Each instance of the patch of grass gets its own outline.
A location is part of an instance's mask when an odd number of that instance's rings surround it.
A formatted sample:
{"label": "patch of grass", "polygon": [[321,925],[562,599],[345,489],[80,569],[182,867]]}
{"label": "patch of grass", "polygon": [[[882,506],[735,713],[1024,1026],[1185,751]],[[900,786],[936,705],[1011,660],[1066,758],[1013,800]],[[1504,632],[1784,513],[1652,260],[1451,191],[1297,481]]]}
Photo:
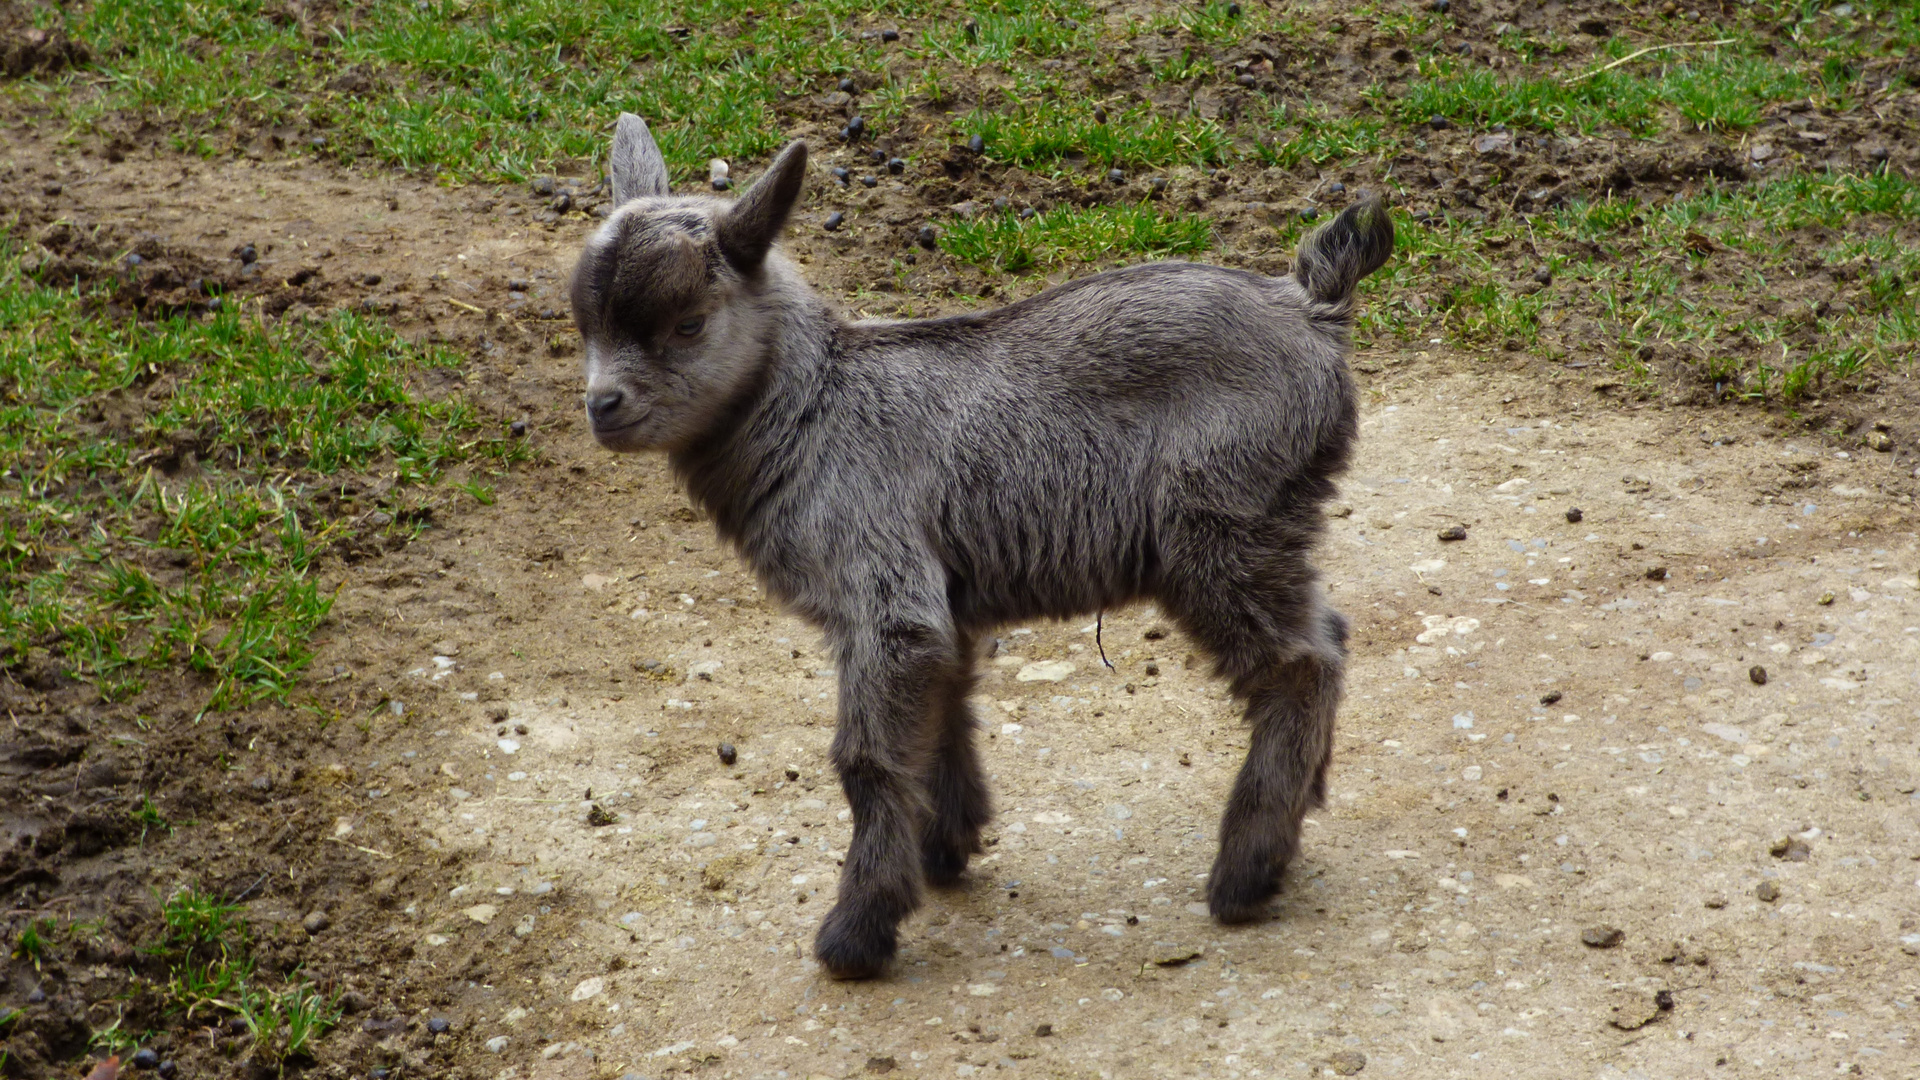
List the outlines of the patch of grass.
{"label": "patch of grass", "polygon": [[1270,112],[1267,125],[1270,130],[1287,134],[1257,143],[1257,155],[1264,164],[1290,169],[1302,162],[1323,165],[1392,151],[1397,141],[1386,132],[1384,120],[1365,116],[1337,115],[1311,104],[1298,108],[1283,102]]}
{"label": "patch of grass", "polygon": [[1097,41],[1099,12],[1076,0],[1041,3],[998,2],[970,10],[969,16],[939,18],[923,29],[917,42],[923,56],[954,61],[970,67],[991,63],[1002,64],[1088,53]]}
{"label": "patch of grass", "polygon": [[[1920,343],[1920,184],[1884,171],[1870,175],[1797,174],[1757,184],[1711,187],[1697,195],[1660,204],[1622,197],[1570,205],[1523,222],[1513,218],[1492,226],[1473,219],[1438,218],[1423,225],[1399,218],[1395,258],[1360,287],[1365,301],[1359,326],[1363,336],[1410,339],[1438,336],[1468,348],[1497,347],[1559,357],[1570,347],[1597,351],[1629,374],[1644,374],[1643,346],[1678,357],[1721,395],[1790,402],[1833,385],[1853,384],[1912,364]],[[1517,246],[1530,247],[1555,283],[1509,280],[1494,252]],[[1558,329],[1576,320],[1586,326],[1572,342]],[[1808,229],[1839,236],[1809,244]]]}
{"label": "patch of grass", "polygon": [[319,323],[268,327],[236,310],[143,324],[100,317],[94,293],[37,286],[13,252],[0,250],[0,463],[0,664],[17,664],[45,651],[112,701],[139,692],[145,672],[179,666],[200,674],[212,688],[205,709],[219,709],[288,692],[310,659],[307,638],[330,611],[332,599],[313,577],[314,560],[353,532],[347,515],[318,500],[331,476],[378,470],[405,488],[434,482],[455,462],[498,468],[525,453],[515,442],[479,437],[480,417],[462,398],[425,398],[412,385],[426,371],[459,363],[453,353],[412,347],[378,322],[344,313]]}
{"label": "patch of grass", "polygon": [[139,843],[143,844],[149,831],[163,831],[170,835],[174,832],[172,823],[163,816],[149,795],[142,795],[139,805],[129,814],[133,821],[141,827],[141,835]]}
{"label": "patch of grass", "polygon": [[252,932],[236,904],[216,895],[187,887],[166,898],[161,904],[162,933],[146,951],[166,959],[169,974],[161,990],[171,1010],[191,1016],[220,1012],[241,1017],[254,1041],[253,1055],[274,1064],[309,1055],[315,1040],[337,1023],[342,1013],[335,998],[321,993],[295,972],[276,989],[262,984],[251,952]]}
{"label": "patch of grass", "polygon": [[32,964],[35,970],[39,971],[49,952],[55,927],[52,919],[37,919],[29,922],[18,934],[12,956]]}
{"label": "patch of grass", "polygon": [[1008,211],[954,222],[939,239],[942,248],[959,259],[1011,273],[1075,262],[1093,262],[1135,256],[1185,255],[1203,251],[1212,246],[1211,225],[1203,218],[1188,214],[1161,214],[1149,205],[1112,205],[1087,208],[1060,208],[1023,219]]}
{"label": "patch of grass", "polygon": [[[1646,138],[1666,128],[1665,115],[1676,114],[1690,128],[1709,131],[1742,131],[1757,124],[1766,105],[1806,96],[1824,86],[1793,66],[1736,46],[1656,54],[1634,64],[1605,70],[1584,78],[1558,74],[1505,77],[1488,68],[1444,56],[1422,60],[1419,75],[1397,96],[1377,88],[1370,92],[1375,102],[1409,124],[1438,116],[1471,127],[1505,126],[1547,132],[1591,133],[1612,125]],[[1839,93],[1845,88],[1835,83],[1830,92]]]}
{"label": "patch of grass", "polygon": [[316,1040],[337,1023],[343,1013],[335,997],[324,995],[303,981],[274,992],[252,986],[243,987],[232,1004],[233,1011],[242,1019],[254,1041],[255,1054],[275,1063],[308,1057]]}
{"label": "patch of grass", "polygon": [[[956,126],[961,140],[980,135],[990,158],[1035,169],[1060,171],[1072,161],[1081,158],[1106,166],[1147,166],[1179,163],[1214,167],[1234,157],[1231,134],[1217,122],[1189,114],[1172,119],[1140,104],[1121,110],[1107,110],[1092,100],[1043,99],[1031,102],[1012,100],[997,108],[981,107],[958,121]],[[1096,116],[1096,109],[1107,113],[1104,122]]]}

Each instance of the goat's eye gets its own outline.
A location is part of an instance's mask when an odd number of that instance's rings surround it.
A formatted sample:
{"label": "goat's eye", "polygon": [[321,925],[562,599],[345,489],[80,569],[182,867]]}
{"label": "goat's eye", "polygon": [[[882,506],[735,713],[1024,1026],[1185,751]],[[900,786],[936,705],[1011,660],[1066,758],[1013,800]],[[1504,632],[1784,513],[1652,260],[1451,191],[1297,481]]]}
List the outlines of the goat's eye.
{"label": "goat's eye", "polygon": [[697,335],[704,327],[705,321],[704,316],[696,316],[682,321],[676,326],[676,331],[679,335],[689,337]]}

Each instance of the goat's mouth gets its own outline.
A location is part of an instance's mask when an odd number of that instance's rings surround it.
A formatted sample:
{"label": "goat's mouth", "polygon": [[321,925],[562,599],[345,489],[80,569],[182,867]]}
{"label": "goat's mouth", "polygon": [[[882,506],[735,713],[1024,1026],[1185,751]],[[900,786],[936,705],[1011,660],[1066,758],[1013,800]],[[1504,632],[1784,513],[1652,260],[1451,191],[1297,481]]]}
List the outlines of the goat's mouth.
{"label": "goat's mouth", "polygon": [[597,422],[592,423],[592,433],[597,441],[606,446],[617,449],[623,448],[632,442],[631,436],[635,434],[640,426],[650,417],[652,410],[648,409],[632,419],[619,423],[610,425]]}

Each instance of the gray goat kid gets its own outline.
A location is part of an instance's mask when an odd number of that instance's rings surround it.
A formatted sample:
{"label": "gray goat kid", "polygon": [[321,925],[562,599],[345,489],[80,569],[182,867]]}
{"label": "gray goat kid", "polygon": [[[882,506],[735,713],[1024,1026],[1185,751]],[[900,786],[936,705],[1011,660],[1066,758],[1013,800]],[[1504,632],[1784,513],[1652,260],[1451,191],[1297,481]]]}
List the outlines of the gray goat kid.
{"label": "gray goat kid", "polygon": [[1299,846],[1302,815],[1322,800],[1346,652],[1346,621],[1326,604],[1309,556],[1356,433],[1355,393],[1346,365],[1354,286],[1390,256],[1394,228],[1379,201],[1364,199],[1304,240],[1291,278],[1171,261],[1094,274],[997,310],[929,320],[848,322],[826,305],[774,245],[801,191],[808,151],[795,141],[737,201],[670,195],[667,168],[643,120],[622,114],[611,152],[616,211],[585,245],[572,286],[573,313],[585,343],[588,411],[596,440],[613,451],[663,450],[693,497],[779,600],[823,630],[840,672],[838,726],[830,751],[854,820],[838,896],[815,940],[818,959],[837,978],[876,976],[896,952],[899,922],[918,905],[921,881],[950,886],[961,876],[991,814],[967,700],[980,638],[1002,622],[1081,616],[1151,598],[1206,649],[1246,707],[1252,746],[1228,801],[1207,893],[1212,914],[1228,924],[1260,918]]}

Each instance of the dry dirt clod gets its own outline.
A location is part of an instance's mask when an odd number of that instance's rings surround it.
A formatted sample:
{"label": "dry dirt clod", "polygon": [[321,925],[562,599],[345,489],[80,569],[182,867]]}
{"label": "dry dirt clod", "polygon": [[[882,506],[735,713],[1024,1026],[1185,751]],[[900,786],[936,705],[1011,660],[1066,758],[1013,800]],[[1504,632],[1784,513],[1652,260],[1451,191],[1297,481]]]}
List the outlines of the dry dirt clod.
{"label": "dry dirt clod", "polygon": [[1583,521],[1584,515],[1582,509],[1577,507],[1570,508],[1565,512],[1565,517],[1568,522],[1577,524]]}
{"label": "dry dirt clod", "polygon": [[1835,594],[1831,592],[1825,592],[1815,601],[1821,606],[1829,606],[1835,602]]}
{"label": "dry dirt clod", "polygon": [[[1647,994],[1643,991],[1629,990],[1619,992],[1616,1001],[1610,1006],[1608,1022],[1614,1028],[1625,1031],[1635,1031],[1659,1019],[1664,1012],[1671,1008],[1671,998],[1665,990],[1657,994]],[[1666,1005],[1660,1003],[1664,994]]]}
{"label": "dry dirt clod", "polygon": [[1751,682],[1756,685],[1763,686],[1767,684],[1768,680],[1768,674],[1765,668],[1760,665],[1753,665],[1749,670],[1748,674]]}
{"label": "dry dirt clod", "polygon": [[876,1056],[867,1058],[864,1068],[866,1072],[877,1074],[884,1074],[892,1072],[897,1068],[897,1060],[891,1056]]}
{"label": "dry dirt clod", "polygon": [[1754,892],[1755,897],[1765,903],[1771,903],[1780,898],[1781,890],[1773,881],[1763,881],[1755,887]]}
{"label": "dry dirt clod", "polygon": [[595,802],[591,806],[587,815],[587,823],[593,827],[603,827],[617,823],[617,815]]}
{"label": "dry dirt clod", "polygon": [[1542,705],[1552,705],[1557,703],[1563,699],[1563,693],[1558,690],[1553,690],[1541,696],[1539,700]]}
{"label": "dry dirt clod", "polygon": [[1803,862],[1808,860],[1811,854],[1810,847],[1804,840],[1790,837],[1779,837],[1769,847],[1769,854],[1776,858],[1794,862]]}
{"label": "dry dirt clod", "polygon": [[1041,1023],[1036,1025],[1034,1032],[1035,1037],[1051,1037],[1054,1032],[1052,1023]]}
{"label": "dry dirt clod", "polygon": [[1886,453],[1893,451],[1895,447],[1894,439],[1885,431],[1875,430],[1866,436],[1866,445],[1871,449],[1877,452]]}
{"label": "dry dirt clod", "polygon": [[1617,947],[1625,941],[1625,932],[1613,926],[1603,924],[1582,930],[1581,943],[1596,949],[1609,949]]}
{"label": "dry dirt clod", "polygon": [[1340,1076],[1353,1076],[1364,1070],[1367,1060],[1365,1054],[1356,1050],[1347,1050],[1334,1053],[1327,1058],[1327,1066]]}
{"label": "dry dirt clod", "polygon": [[1467,532],[1464,526],[1454,525],[1441,530],[1437,534],[1438,539],[1443,542],[1464,541],[1467,537]]}
{"label": "dry dirt clod", "polygon": [[331,924],[330,918],[324,911],[316,910],[303,917],[302,925],[305,931],[311,936],[316,936],[329,928]]}

